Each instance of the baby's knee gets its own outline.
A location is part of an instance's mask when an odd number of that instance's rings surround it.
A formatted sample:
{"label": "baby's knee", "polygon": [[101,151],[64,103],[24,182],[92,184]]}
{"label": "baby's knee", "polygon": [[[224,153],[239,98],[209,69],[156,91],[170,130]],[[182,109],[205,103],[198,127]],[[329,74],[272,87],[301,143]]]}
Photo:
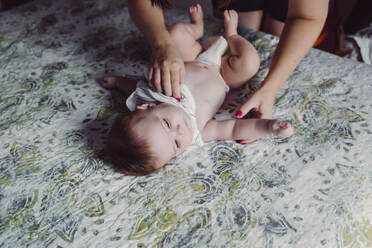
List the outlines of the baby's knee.
{"label": "baby's knee", "polygon": [[168,31],[171,37],[175,42],[180,41],[184,38],[185,34],[185,29],[184,25],[180,23],[176,23],[168,27]]}
{"label": "baby's knee", "polygon": [[260,59],[256,49],[252,48],[254,49],[250,49],[245,53],[243,53],[240,57],[240,64],[238,64],[239,68],[237,69],[241,71],[246,75],[247,79],[247,80],[251,78],[258,72],[260,64]]}
{"label": "baby's knee", "polygon": [[249,53],[245,53],[240,56],[232,55],[223,60],[222,68],[221,72],[225,80],[231,88],[237,88],[248,81],[250,79],[258,72],[260,64],[260,59],[257,52],[255,50]]}

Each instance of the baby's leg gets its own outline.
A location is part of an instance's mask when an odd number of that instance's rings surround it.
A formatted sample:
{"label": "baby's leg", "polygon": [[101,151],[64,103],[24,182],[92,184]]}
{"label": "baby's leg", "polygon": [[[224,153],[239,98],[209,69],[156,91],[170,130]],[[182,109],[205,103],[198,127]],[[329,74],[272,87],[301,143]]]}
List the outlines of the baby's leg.
{"label": "baby's leg", "polygon": [[128,96],[135,90],[137,81],[136,80],[123,77],[119,76],[105,76],[100,82],[101,86],[108,89],[116,89],[120,91],[125,95]]}
{"label": "baby's leg", "polygon": [[221,72],[222,76],[228,85],[232,88],[238,88],[257,73],[260,63],[259,55],[254,47],[249,41],[237,34],[238,19],[238,15],[236,11],[232,10],[225,10],[224,13],[225,37],[228,43],[229,47],[229,54],[222,56],[222,61]]}
{"label": "baby's leg", "polygon": [[203,34],[203,12],[199,3],[190,7],[189,9],[190,23],[178,23],[171,25],[168,29],[169,32],[184,61],[186,62],[193,61],[202,50],[202,46],[196,41],[201,38]]}

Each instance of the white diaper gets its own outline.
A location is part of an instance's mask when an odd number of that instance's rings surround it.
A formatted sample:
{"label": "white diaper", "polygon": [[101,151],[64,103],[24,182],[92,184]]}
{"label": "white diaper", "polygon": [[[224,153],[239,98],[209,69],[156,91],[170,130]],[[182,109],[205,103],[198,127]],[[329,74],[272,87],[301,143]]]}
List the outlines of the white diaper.
{"label": "white diaper", "polygon": [[199,55],[196,60],[203,63],[210,65],[218,69],[219,72],[221,65],[221,59],[222,55],[226,52],[228,45],[227,41],[224,37],[220,36],[210,47]]}
{"label": "white diaper", "polygon": [[136,90],[127,98],[126,103],[128,109],[132,112],[136,110],[136,106],[140,105],[144,103],[153,102],[159,102],[171,104],[181,108],[189,115],[192,121],[192,128],[194,132],[193,139],[193,144],[201,145],[204,144],[200,133],[197,127],[195,101],[188,87],[184,84],[180,84],[180,88],[182,96],[180,103],[174,98],[165,95],[161,93],[156,92],[149,88],[146,82],[142,80],[138,80],[136,87]]}
{"label": "white diaper", "polygon": [[[199,55],[195,60],[205,64],[206,64],[214,68],[220,73],[221,69],[221,62],[223,54],[225,53],[228,47],[228,43],[224,37],[220,36],[210,47]],[[225,82],[226,92],[230,91],[229,90],[229,87]]]}

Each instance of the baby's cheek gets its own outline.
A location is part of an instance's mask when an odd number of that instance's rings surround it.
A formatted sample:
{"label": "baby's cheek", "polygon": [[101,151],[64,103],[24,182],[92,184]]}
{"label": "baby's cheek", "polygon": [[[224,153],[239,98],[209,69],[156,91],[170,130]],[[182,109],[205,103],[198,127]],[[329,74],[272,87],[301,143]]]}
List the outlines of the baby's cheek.
{"label": "baby's cheek", "polygon": [[193,133],[191,133],[188,135],[187,146],[190,146],[192,143],[193,137]]}

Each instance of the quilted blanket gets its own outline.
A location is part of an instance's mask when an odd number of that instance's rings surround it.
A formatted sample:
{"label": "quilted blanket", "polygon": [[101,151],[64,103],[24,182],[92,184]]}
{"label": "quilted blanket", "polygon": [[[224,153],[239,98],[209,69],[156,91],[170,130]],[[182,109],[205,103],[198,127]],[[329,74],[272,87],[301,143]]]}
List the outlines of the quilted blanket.
{"label": "quilted blanket", "polygon": [[[246,146],[233,142],[212,142],[200,147],[190,149],[155,174],[143,177],[126,176],[115,171],[107,161],[104,146],[110,125],[117,114],[123,112],[123,96],[116,92],[110,92],[100,87],[96,79],[106,74],[140,76],[145,75],[151,52],[148,45],[129,17],[126,0],[102,0],[66,1],[36,0],[28,4],[0,14],[0,247],[232,247],[258,247],[262,248],[297,247],[364,248],[372,246],[372,101],[371,66],[342,58],[314,49],[305,57],[275,99],[274,117],[291,122],[295,129],[294,136],[284,139],[271,136]],[[215,118],[229,118],[259,85],[267,74],[270,61],[278,40],[266,34],[241,29],[240,33],[254,45],[260,54],[261,64],[258,74],[240,89],[232,92]],[[223,22],[210,17],[205,20],[206,36],[222,33]],[[188,14],[179,10],[166,11],[166,22],[188,21]]]}

